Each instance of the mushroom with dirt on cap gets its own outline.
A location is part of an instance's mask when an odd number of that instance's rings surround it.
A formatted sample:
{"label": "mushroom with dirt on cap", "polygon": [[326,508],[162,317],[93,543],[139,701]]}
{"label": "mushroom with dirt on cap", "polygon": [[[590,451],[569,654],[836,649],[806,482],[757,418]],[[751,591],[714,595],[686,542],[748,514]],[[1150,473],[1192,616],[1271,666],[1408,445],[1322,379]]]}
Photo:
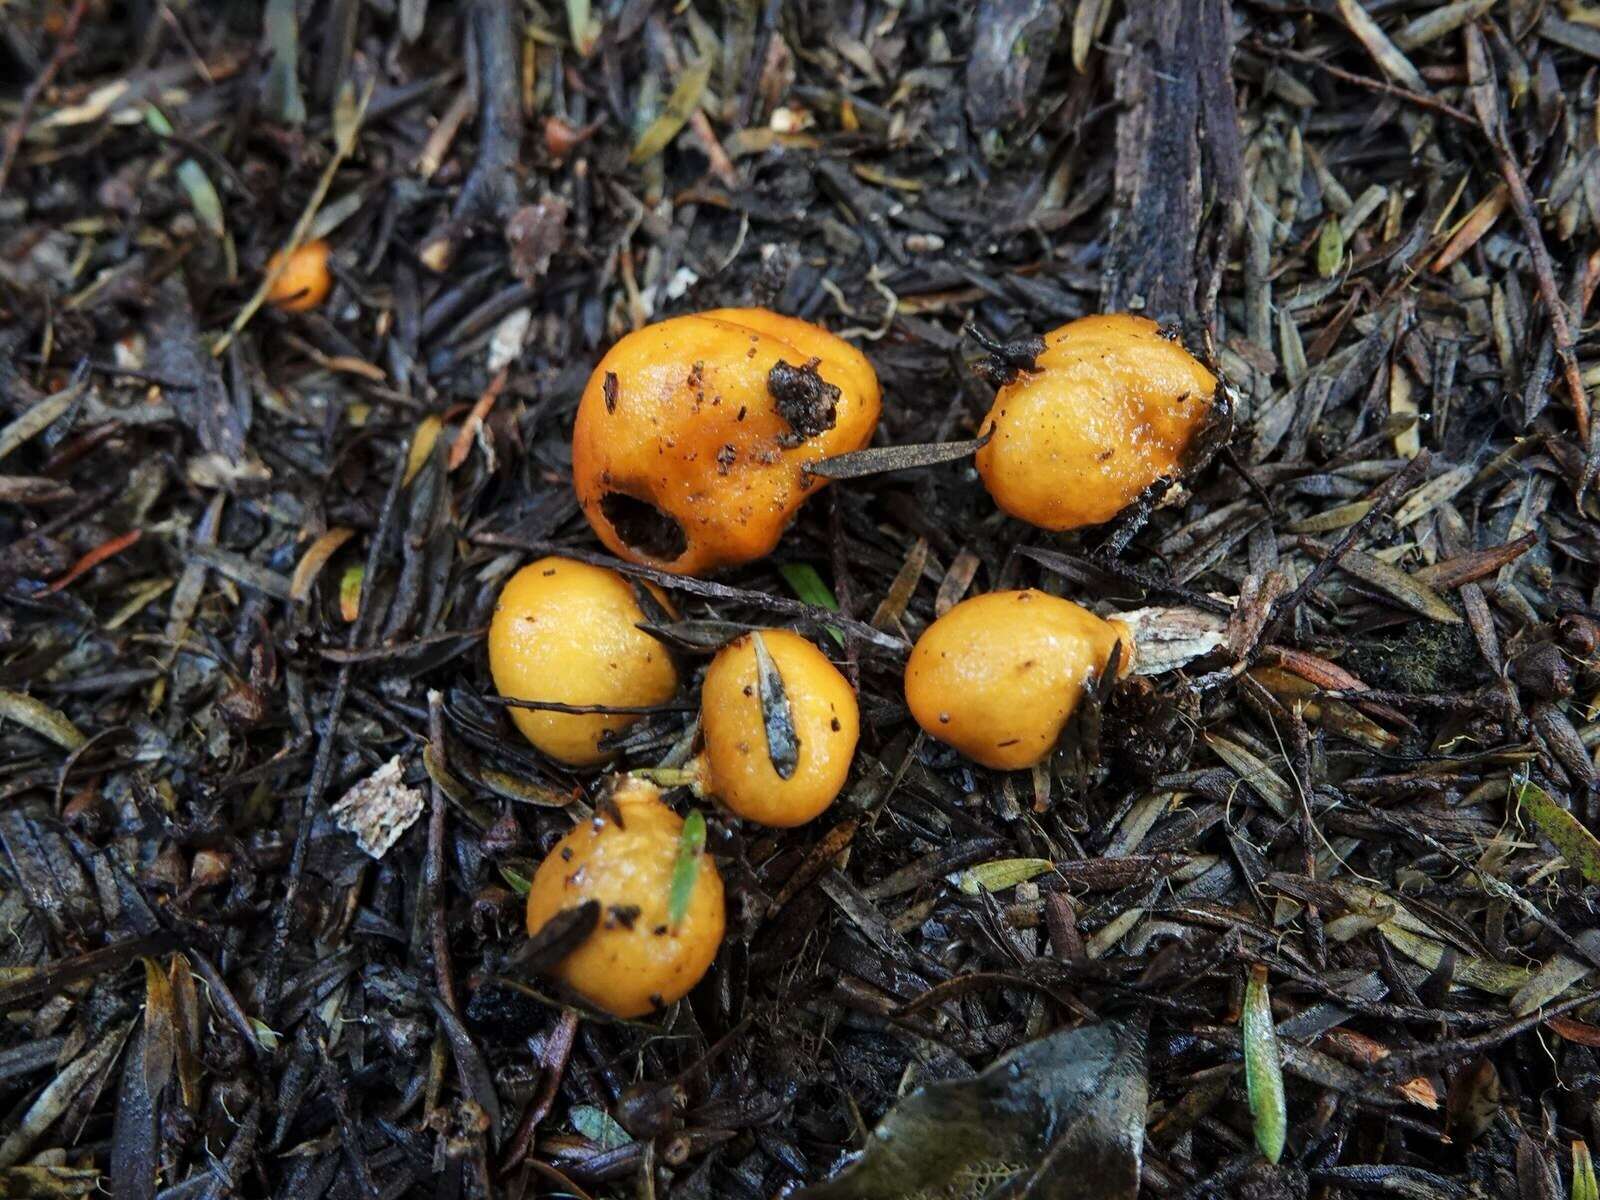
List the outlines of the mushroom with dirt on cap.
{"label": "mushroom with dirt on cap", "polygon": [[991,496],[1005,512],[1041,528],[1063,531],[1105,523],[1144,497],[1163,490],[1207,459],[1231,426],[1231,394],[1218,378],[1153,321],[1124,313],[1076,319],[1037,340],[994,346],[988,372],[1001,382],[994,402],[979,431],[988,441],[977,451],[975,465]]}
{"label": "mushroom with dirt on cap", "polygon": [[593,372],[579,404],[573,435],[573,479],[579,502],[601,542],[624,559],[691,576],[761,558],[772,550],[803,503],[828,482],[808,472],[808,464],[867,446],[876,427],[881,404],[878,380],[866,358],[846,341],[815,325],[758,308],[713,310],[658,322],[629,334],[612,347]]}

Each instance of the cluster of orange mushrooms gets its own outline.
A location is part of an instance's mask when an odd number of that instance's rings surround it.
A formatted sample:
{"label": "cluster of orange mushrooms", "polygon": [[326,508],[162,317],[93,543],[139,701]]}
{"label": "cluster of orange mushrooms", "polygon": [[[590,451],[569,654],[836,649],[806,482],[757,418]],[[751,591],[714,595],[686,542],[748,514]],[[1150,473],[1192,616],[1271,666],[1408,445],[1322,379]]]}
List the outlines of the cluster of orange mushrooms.
{"label": "cluster of orange mushrooms", "polygon": [[[759,559],[773,550],[801,506],[828,481],[811,469],[818,461],[867,448],[879,420],[882,394],[872,366],[856,348],[813,324],[759,309],[722,309],[661,321],[622,338],[598,364],[580,401],[573,433],[573,480],[581,506],[600,541],[622,561],[692,576]],[[860,721],[854,690],[817,645],[795,631],[748,632],[718,650],[702,677],[697,752],[686,769],[645,771],[611,781],[595,814],[558,843],[536,871],[526,905],[529,934],[591,900],[608,916],[554,969],[555,976],[582,999],[621,1018],[647,1015],[687,994],[713,962],[725,925],[722,882],[703,852],[685,883],[686,824],[664,801],[658,784],[685,785],[738,818],[773,827],[799,826],[825,811],[846,785]],[[983,426],[975,467],[1003,510],[1047,530],[1067,530],[1106,522],[1157,486],[1178,478],[1219,402],[1217,378],[1153,321],[1111,314],[1073,321],[1005,358],[1000,388]],[[614,757],[618,734],[677,695],[682,681],[673,654],[648,628],[678,615],[662,589],[607,568],[553,556],[525,566],[505,583],[490,627],[488,653],[493,680],[521,733],[546,756],[571,767],[596,767]],[[927,628],[912,650],[904,675],[908,708],[924,731],[986,767],[1028,768],[1050,756],[1088,684],[1112,662],[1127,671],[1137,652],[1128,626],[1039,590],[982,594],[959,603]]]}

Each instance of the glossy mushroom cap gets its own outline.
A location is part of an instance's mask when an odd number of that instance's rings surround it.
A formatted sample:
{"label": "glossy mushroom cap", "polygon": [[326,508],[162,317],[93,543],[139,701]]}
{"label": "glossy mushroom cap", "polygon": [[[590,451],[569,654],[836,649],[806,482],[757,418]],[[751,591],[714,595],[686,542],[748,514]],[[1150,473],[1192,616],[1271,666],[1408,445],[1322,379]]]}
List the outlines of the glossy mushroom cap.
{"label": "glossy mushroom cap", "polygon": [[1035,590],[992,592],[963,601],[927,628],[913,648],[905,673],[906,698],[913,716],[927,733],[987,767],[1007,770],[1028,768],[1048,757],[1081,699],[1087,682],[1105,669],[1114,645],[1121,640],[1121,671],[1127,671],[1135,652],[1128,629],[1119,621],[1107,621],[1073,603]]}
{"label": "glossy mushroom cap", "polygon": [[[331,292],[333,279],[329,266],[331,248],[325,240],[313,240],[300,245],[290,254],[286,265],[273,283],[266,296],[267,302],[284,311],[305,312],[320,306]],[[268,264],[268,271],[276,270],[284,255],[280,252],[273,255]]]}
{"label": "glossy mushroom cap", "polygon": [[[488,634],[489,665],[496,689],[502,697],[585,706],[651,706],[669,701],[678,691],[678,673],[667,647],[637,626],[648,619],[632,583],[612,570],[551,556],[524,567],[506,582],[498,599]],[[528,741],[552,758],[571,766],[593,765],[611,757],[601,738],[622,731],[641,718],[634,714],[576,714],[513,707],[511,717]],[[672,610],[664,595],[650,592],[669,614]]]}
{"label": "glossy mushroom cap", "polygon": [[721,309],[663,321],[627,335],[606,354],[587,383],[573,431],[573,473],[578,499],[601,541],[622,558],[689,575],[758,559],[771,551],[803,502],[827,482],[806,474],[806,463],[866,446],[880,413],[880,390],[873,368],[856,348],[817,326],[760,309]]}
{"label": "glossy mushroom cap", "polygon": [[724,888],[711,856],[702,854],[682,919],[674,928],[669,922],[670,892],[684,824],[651,784],[624,778],[613,795],[615,816],[602,811],[574,828],[555,845],[534,874],[527,900],[527,930],[533,936],[560,913],[594,899],[601,906],[598,926],[557,966],[555,973],[573,991],[598,1008],[622,1018],[642,1017],[683,997],[700,981],[714,960],[725,930]]}
{"label": "glossy mushroom cap", "polygon": [[780,682],[796,744],[787,758],[781,745],[776,756],[789,774],[780,774],[767,736],[754,635],[746,635],[720,650],[708,669],[702,688],[701,715],[704,746],[698,765],[701,788],[739,816],[768,826],[793,827],[812,820],[830,805],[845,785],[858,739],[859,725],[857,698],[849,683],[813,643],[792,631],[768,630],[759,635]]}
{"label": "glossy mushroom cap", "polygon": [[995,503],[1015,517],[1049,530],[1068,530],[1110,521],[1156,481],[1181,475],[1190,448],[1211,414],[1217,379],[1176,341],[1165,337],[1153,321],[1127,314],[1080,318],[1049,333],[1033,370],[1023,372],[1001,388],[981,430],[994,436],[976,455],[976,466]]}

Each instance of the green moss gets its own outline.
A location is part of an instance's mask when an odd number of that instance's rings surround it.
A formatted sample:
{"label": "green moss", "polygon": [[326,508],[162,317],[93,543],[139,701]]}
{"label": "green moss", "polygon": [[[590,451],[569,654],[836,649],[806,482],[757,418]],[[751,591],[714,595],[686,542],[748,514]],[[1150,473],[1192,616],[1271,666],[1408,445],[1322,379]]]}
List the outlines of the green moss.
{"label": "green moss", "polygon": [[1418,620],[1404,626],[1379,631],[1352,643],[1340,661],[1372,687],[1418,693],[1453,693],[1480,684],[1485,669],[1468,626]]}

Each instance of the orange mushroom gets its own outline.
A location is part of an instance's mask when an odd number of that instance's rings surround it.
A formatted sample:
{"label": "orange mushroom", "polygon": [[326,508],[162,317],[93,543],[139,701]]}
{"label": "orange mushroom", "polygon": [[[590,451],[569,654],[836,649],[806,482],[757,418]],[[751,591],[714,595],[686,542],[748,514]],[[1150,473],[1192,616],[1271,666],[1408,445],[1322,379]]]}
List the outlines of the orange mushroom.
{"label": "orange mushroom", "polygon": [[758,559],[771,551],[804,501],[827,483],[807,472],[807,463],[865,447],[874,432],[880,411],[880,388],[874,371],[860,351],[814,324],[759,309],[720,309],[660,322],[625,336],[605,355],[589,380],[579,406],[573,434],[573,475],[578,498],[599,539],[622,558],[688,575]]}
{"label": "orange mushroom", "polygon": [[995,502],[1009,514],[1046,529],[1067,530],[1108,522],[1155,483],[1181,475],[1216,412],[1218,379],[1151,320],[1129,315],[1101,315],[1074,320],[1045,336],[1041,350],[1001,388],[980,431],[991,438],[976,454],[976,467]]}
{"label": "orange mushroom", "polygon": [[961,602],[925,630],[912,650],[905,672],[905,693],[912,715],[927,733],[986,766],[1007,770],[1028,768],[1050,756],[1091,680],[1107,667],[1113,647],[1121,641],[1120,672],[1127,672],[1134,655],[1132,634],[1122,620],[1106,620],[1067,600],[1034,590],[991,592]]}
{"label": "orange mushroom", "polygon": [[318,239],[302,243],[291,252],[286,261],[282,252],[274,254],[268,264],[268,273],[280,270],[269,289],[266,298],[269,303],[287,312],[305,312],[320,306],[331,292],[333,280],[329,267],[331,248],[327,241]]}
{"label": "orange mushroom", "polygon": [[768,630],[739,638],[722,649],[711,662],[702,687],[701,716],[704,747],[694,766],[696,790],[717,799],[736,815],[774,828],[806,824],[830,806],[847,781],[860,728],[856,696],[848,681],[813,643],[794,631]]}
{"label": "orange mushroom", "polygon": [[[642,1017],[683,997],[700,981],[714,960],[725,930],[724,886],[713,861],[701,848],[685,845],[685,821],[663,802],[655,785],[625,776],[593,818],[574,827],[551,850],[535,872],[527,897],[526,922],[529,935],[538,935],[555,917],[592,901],[599,907],[595,927],[555,966],[555,976],[596,1007],[623,1018]],[[679,866],[685,855],[698,856],[685,888]]]}
{"label": "orange mushroom", "polygon": [[[678,671],[666,647],[638,626],[648,619],[633,584],[614,571],[559,557],[547,557],[520,569],[502,588],[488,632],[488,661],[497,692],[505,698],[587,707],[635,708],[662,704],[678,690]],[[612,756],[606,740],[641,718],[634,713],[573,713],[550,709],[512,708],[512,719],[528,741],[556,760],[574,766],[594,765]],[[651,587],[650,594],[668,615],[674,611],[664,595]]]}

